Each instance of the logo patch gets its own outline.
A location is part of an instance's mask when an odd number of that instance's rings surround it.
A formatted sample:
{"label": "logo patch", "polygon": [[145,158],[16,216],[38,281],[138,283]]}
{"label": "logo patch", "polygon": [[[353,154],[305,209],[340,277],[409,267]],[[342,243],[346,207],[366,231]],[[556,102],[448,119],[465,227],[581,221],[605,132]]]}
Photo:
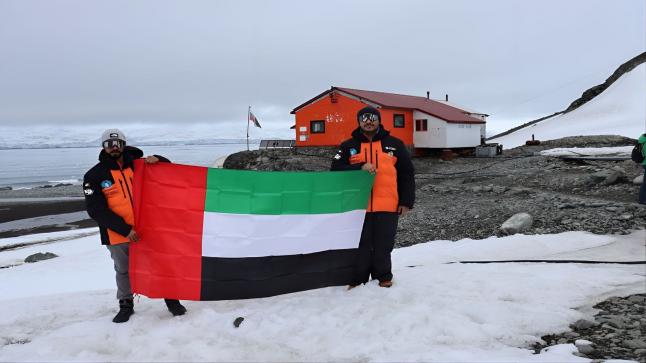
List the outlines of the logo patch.
{"label": "logo patch", "polygon": [[357,150],[353,148],[351,148],[350,151],[350,155],[354,155],[357,154]]}
{"label": "logo patch", "polygon": [[86,188],[88,189],[84,189],[84,194],[88,196],[92,195],[94,191],[92,189]]}
{"label": "logo patch", "polygon": [[112,182],[108,180],[105,180],[100,183],[102,184],[100,184],[103,189],[108,188],[111,186],[112,186]]}
{"label": "logo patch", "polygon": [[335,160],[337,160],[341,159],[341,155],[340,154],[336,154],[334,157]]}
{"label": "logo patch", "polygon": [[387,150],[396,151],[397,149],[395,147],[385,146],[384,149]]}

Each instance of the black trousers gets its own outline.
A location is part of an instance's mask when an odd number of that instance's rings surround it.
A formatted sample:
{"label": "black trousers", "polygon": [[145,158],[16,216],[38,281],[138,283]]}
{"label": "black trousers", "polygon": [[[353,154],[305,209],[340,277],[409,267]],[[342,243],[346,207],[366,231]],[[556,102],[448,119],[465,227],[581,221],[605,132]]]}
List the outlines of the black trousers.
{"label": "black trousers", "polygon": [[355,285],[368,282],[371,277],[380,281],[392,280],[393,277],[392,272],[391,254],[394,244],[398,221],[398,214],[395,212],[367,212],[365,218],[355,265]]}

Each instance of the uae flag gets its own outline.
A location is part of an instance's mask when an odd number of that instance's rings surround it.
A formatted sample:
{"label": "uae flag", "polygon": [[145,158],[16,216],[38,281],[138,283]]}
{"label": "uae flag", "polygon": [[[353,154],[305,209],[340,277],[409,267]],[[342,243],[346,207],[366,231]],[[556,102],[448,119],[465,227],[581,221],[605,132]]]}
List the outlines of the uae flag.
{"label": "uae flag", "polygon": [[249,112],[249,121],[253,123],[256,127],[261,128],[261,126],[256,116],[250,111]]}
{"label": "uae flag", "polygon": [[220,300],[254,298],[351,283],[356,255],[369,196],[374,177],[365,171],[329,172],[268,172],[219,169],[164,163],[149,165],[137,159],[134,177],[134,207],[136,228],[141,240],[130,244],[130,275],[132,291],[153,298],[172,298],[186,300]]}

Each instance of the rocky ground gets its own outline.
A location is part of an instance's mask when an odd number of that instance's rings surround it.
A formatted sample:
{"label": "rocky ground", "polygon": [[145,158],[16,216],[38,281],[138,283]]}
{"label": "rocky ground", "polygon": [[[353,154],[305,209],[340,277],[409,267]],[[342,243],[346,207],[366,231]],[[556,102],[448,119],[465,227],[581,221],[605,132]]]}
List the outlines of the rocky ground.
{"label": "rocky ground", "polygon": [[[646,206],[636,202],[640,186],[633,183],[634,178],[643,173],[643,168],[631,161],[568,161],[553,157],[535,155],[538,151],[560,147],[603,147],[631,145],[635,140],[613,136],[575,137],[546,142],[539,146],[521,147],[506,151],[500,156],[489,158],[459,157],[447,162],[434,157],[419,157],[413,159],[416,170],[416,204],[410,214],[400,220],[396,243],[398,247],[434,240],[457,240],[465,238],[479,239],[503,234],[499,227],[515,213],[529,213],[533,219],[533,224],[526,234],[542,234],[578,230],[602,234],[626,234],[633,229],[643,228],[646,224]],[[335,149],[312,148],[291,150],[262,150],[232,154],[224,163],[224,168],[265,170],[302,170],[307,171],[328,170]]]}
{"label": "rocky ground", "polygon": [[[554,157],[535,155],[541,150],[565,147],[607,147],[633,145],[635,140],[615,136],[573,137],[545,142],[536,146],[526,146],[504,151],[502,155],[492,158],[458,157],[451,161],[443,161],[435,157],[414,157],[416,172],[416,204],[410,214],[400,220],[396,243],[397,248],[433,240],[483,239],[494,235],[504,235],[501,226],[507,219],[518,213],[528,213],[534,219],[531,227],[522,233],[529,234],[545,234],[576,230],[602,234],[627,234],[632,230],[646,227],[646,205],[637,204],[640,185],[632,183],[636,177],[643,174],[643,168],[631,161],[568,161]],[[580,321],[572,326],[573,330],[562,334],[543,336],[545,343],[535,346],[536,351],[555,344],[576,343],[580,355],[596,360],[613,359],[627,359],[646,362],[646,320],[644,313],[646,298],[643,294],[626,297],[613,297],[595,306],[600,311],[593,322]],[[294,170],[309,171],[328,170],[335,149],[312,148],[294,150],[261,150],[231,155],[224,163],[224,168],[264,170]],[[645,260],[646,256],[635,256],[637,260]]]}
{"label": "rocky ground", "polygon": [[573,343],[577,346],[580,356],[596,360],[615,359],[635,360],[641,362],[646,362],[646,317],[645,312],[646,294],[639,294],[626,297],[613,297],[594,306],[599,312],[594,316],[594,321],[586,320],[580,320],[571,325],[572,331],[561,334],[543,336],[544,344],[538,344],[534,347],[536,352],[550,345]]}

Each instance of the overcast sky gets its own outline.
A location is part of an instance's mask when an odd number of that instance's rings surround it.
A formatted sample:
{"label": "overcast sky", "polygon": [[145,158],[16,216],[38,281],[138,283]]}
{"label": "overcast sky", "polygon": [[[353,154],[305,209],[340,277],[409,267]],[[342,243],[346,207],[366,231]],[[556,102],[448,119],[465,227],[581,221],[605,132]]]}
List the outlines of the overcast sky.
{"label": "overcast sky", "polygon": [[102,124],[136,122],[164,123],[227,122],[244,121],[249,104],[264,126],[284,128],[293,124],[291,109],[333,85],[337,86],[424,96],[429,90],[433,99],[448,94],[451,102],[491,115],[489,129],[504,129],[563,109],[586,89],[605,80],[620,64],[646,50],[645,0],[535,0],[307,1],[176,1],[0,0],[0,126],[44,124]]}

